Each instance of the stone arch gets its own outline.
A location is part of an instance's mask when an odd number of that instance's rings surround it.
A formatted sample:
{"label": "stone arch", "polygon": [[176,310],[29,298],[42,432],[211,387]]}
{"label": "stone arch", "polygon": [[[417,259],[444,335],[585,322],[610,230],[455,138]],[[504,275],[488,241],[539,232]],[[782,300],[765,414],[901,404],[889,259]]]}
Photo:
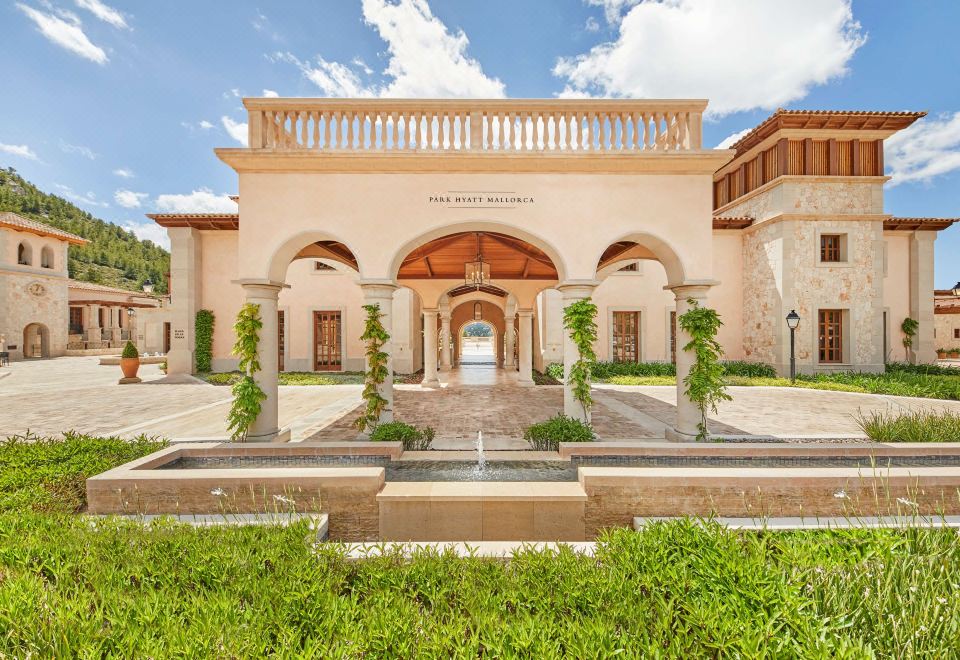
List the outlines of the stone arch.
{"label": "stone arch", "polygon": [[23,239],[18,245],[17,252],[17,263],[21,265],[32,265],[33,261],[33,252],[31,243]]}
{"label": "stone arch", "polygon": [[50,345],[49,330],[45,324],[33,322],[24,327],[23,334],[22,354],[24,358],[46,358],[50,357]]}
{"label": "stone arch", "polygon": [[390,263],[388,271],[390,279],[395,281],[404,260],[412,251],[434,240],[454,234],[468,232],[489,232],[503,234],[526,242],[541,250],[549,257],[557,271],[559,281],[563,281],[567,275],[567,266],[559,251],[547,240],[528,231],[511,224],[487,220],[476,220],[451,224],[429,230],[403,244],[395,251]]}
{"label": "stone arch", "polygon": [[480,303],[483,309],[480,321],[489,325],[494,329],[493,342],[494,359],[497,364],[501,364],[504,354],[505,347],[506,317],[504,308],[495,302],[482,297],[473,297],[468,299],[465,295],[463,299],[458,298],[451,306],[451,337],[454,350],[455,363],[459,363],[463,348],[463,331],[468,325],[479,321],[473,317],[473,308],[476,303]]}
{"label": "stone arch", "polygon": [[267,278],[271,281],[281,282],[285,280],[287,269],[294,260],[312,258],[322,261],[336,262],[356,271],[360,270],[356,251],[345,241],[329,232],[312,230],[297,233],[290,237],[275,249],[268,262]]}
{"label": "stone arch", "polygon": [[55,257],[53,249],[49,246],[44,246],[41,250],[41,267],[51,269],[55,268]]}
{"label": "stone arch", "polygon": [[595,275],[597,279],[601,279],[614,270],[613,266],[618,262],[612,260],[607,263],[601,263],[605,252],[612,246],[618,243],[634,243],[634,247],[625,251],[619,261],[626,261],[638,258],[651,258],[659,261],[666,271],[669,285],[680,285],[686,281],[686,269],[678,252],[669,241],[645,232],[633,232],[624,235],[609,243],[596,256],[597,269]]}

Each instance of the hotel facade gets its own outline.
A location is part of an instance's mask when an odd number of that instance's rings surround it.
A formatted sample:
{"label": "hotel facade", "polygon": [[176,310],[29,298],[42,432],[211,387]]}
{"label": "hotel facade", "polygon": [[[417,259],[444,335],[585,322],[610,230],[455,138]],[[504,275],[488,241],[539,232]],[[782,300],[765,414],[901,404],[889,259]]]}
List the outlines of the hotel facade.
{"label": "hotel facade", "polygon": [[[778,111],[728,149],[704,149],[700,130],[706,100],[487,100],[468,101],[308,99],[247,99],[249,147],[216,150],[220,159],[238,173],[237,213],[150,215],[171,238],[170,374],[194,371],[195,314],[203,308],[214,313],[214,370],[234,369],[232,321],[245,301],[261,306],[260,383],[268,397],[250,438],[277,435],[277,371],[362,371],[364,304],[379,303],[388,332],[392,374],[424,371],[424,387],[438,387],[443,371],[458,368],[464,327],[479,320],[492,326],[496,347],[491,359],[522,386],[533,385],[533,370],[576,359],[562,323],[564,305],[589,296],[598,305],[599,360],[674,362],[682,379],[693,359],[675,319],[696,304],[714,307],[724,321],[718,337],[727,358],[769,363],[785,374],[790,364],[790,332],[784,319],[793,309],[800,317],[794,344],[798,372],[881,371],[890,360],[934,361],[934,240],[953,219],[893,217],[884,211],[883,141],[924,115],[916,112]],[[675,436],[693,437],[699,416],[679,385]],[[902,322],[908,317],[920,322],[911,352],[903,348]],[[564,402],[567,414],[583,415],[569,391]],[[392,401],[392,380],[382,391]]]}

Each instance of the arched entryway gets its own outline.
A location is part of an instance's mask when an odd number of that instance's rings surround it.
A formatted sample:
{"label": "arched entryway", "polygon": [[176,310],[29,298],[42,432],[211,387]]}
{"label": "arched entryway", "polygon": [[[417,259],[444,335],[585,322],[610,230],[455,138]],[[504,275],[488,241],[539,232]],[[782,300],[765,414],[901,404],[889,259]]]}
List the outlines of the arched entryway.
{"label": "arched entryway", "polygon": [[30,358],[45,358],[50,357],[49,336],[49,330],[44,324],[36,323],[31,323],[24,328],[23,335],[23,355],[25,359]]}
{"label": "arched entryway", "polygon": [[491,322],[483,320],[471,320],[462,325],[458,334],[457,351],[457,361],[460,366],[472,365],[497,366],[499,362],[498,339],[498,333]]}

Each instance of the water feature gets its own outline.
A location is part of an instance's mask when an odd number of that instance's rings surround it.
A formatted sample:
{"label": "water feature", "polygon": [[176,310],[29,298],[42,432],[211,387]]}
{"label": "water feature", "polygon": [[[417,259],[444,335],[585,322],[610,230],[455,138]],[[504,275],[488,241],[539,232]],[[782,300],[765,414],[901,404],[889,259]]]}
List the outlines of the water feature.
{"label": "water feature", "polygon": [[485,468],[486,464],[486,460],[484,452],[482,430],[478,430],[477,441],[476,439],[475,445],[477,456],[477,471],[482,472]]}

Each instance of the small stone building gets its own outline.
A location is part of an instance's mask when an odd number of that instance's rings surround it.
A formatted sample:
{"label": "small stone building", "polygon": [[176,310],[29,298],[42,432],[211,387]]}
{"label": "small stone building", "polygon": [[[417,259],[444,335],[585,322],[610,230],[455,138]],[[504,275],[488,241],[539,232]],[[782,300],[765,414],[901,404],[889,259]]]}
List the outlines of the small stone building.
{"label": "small stone building", "polygon": [[0,352],[8,353],[10,360],[59,356],[66,355],[68,340],[68,287],[70,282],[66,266],[69,245],[81,245],[88,242],[83,238],[37,221],[27,219],[10,212],[0,212]]}
{"label": "small stone building", "polygon": [[955,349],[960,350],[960,281],[953,289],[943,290],[936,290],[934,300],[935,336],[934,340],[938,351],[942,349],[948,351]]}

